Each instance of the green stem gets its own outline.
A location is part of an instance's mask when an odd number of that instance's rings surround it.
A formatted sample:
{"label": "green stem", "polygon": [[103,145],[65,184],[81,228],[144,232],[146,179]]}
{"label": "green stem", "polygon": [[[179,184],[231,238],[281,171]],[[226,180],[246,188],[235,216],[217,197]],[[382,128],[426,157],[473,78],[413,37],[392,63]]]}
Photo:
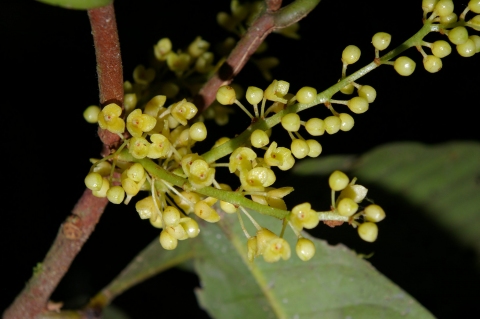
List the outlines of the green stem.
{"label": "green stem", "polygon": [[297,103],[289,106],[284,110],[264,120],[259,120],[248,128],[241,134],[235,138],[201,155],[208,163],[212,163],[221,158],[231,153],[237,148],[246,144],[252,132],[258,129],[267,130],[280,123],[281,119],[285,114],[292,113],[297,113],[317,105],[322,104],[330,100],[334,94],[347,85],[357,80],[386,62],[394,58],[407,49],[421,44],[424,38],[429,32],[440,31],[442,27],[427,21],[421,29],[414,35],[399,46],[378,59],[378,60],[370,63],[354,73],[346,77],[334,85],[320,93],[318,93],[316,98],[312,103],[306,104]]}
{"label": "green stem", "polygon": [[246,129],[244,132],[235,138],[228,141],[220,145],[201,155],[207,163],[212,163],[221,158],[232,153],[236,149],[246,144],[250,136],[256,129],[260,129],[265,131],[269,129],[271,124],[266,121],[270,119],[269,117],[267,120],[259,120]]}
{"label": "green stem", "polygon": [[59,6],[67,9],[71,9],[84,10],[93,9],[108,5],[114,1],[112,0],[36,0],[38,1],[47,4],[55,6]]}
{"label": "green stem", "polygon": [[118,161],[137,162],[141,164],[149,174],[153,175],[157,179],[161,179],[183,189],[194,191],[199,194],[216,198],[220,200],[228,202],[232,204],[245,207],[259,212],[259,213],[277,218],[282,219],[288,215],[289,211],[279,209],[260,204],[246,198],[241,193],[223,190],[208,186],[198,189],[194,189],[190,184],[187,179],[174,175],[158,165],[150,159],[146,158],[140,159],[136,159],[128,153],[128,150],[123,150],[118,157]]}
{"label": "green stem", "polygon": [[349,217],[342,216],[335,212],[329,211],[325,211],[323,212],[317,212],[318,216],[320,221],[338,221],[347,222],[349,221]]}

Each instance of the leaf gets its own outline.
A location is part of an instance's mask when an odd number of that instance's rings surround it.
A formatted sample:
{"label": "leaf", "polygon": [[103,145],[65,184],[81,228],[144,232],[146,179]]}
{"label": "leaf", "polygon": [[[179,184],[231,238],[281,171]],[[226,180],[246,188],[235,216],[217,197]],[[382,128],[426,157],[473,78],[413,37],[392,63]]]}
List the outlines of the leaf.
{"label": "leaf", "polygon": [[[291,231],[286,232],[285,237],[292,247],[292,256],[290,260],[269,264],[260,257],[250,264],[246,258],[246,239],[235,216],[225,215],[220,223],[202,225],[201,240],[197,241],[195,251],[195,266],[201,280],[202,288],[197,291],[197,297],[201,305],[213,318],[316,318],[328,319],[333,318],[383,318],[387,319],[404,318],[434,318],[431,314],[406,293],[374,269],[370,264],[342,245],[332,246],[321,240],[311,238],[316,244],[316,255],[308,262],[301,262],[295,254],[295,238]],[[260,224],[278,233],[282,223],[273,218],[252,213]]]}
{"label": "leaf", "polygon": [[413,204],[419,207],[465,244],[474,247],[480,255],[480,192],[480,142],[454,142],[433,146],[429,146],[414,142],[393,143],[377,148],[354,160],[352,156],[329,158],[328,157],[305,161],[295,168],[295,173],[299,175],[320,175],[325,176],[335,169],[343,169],[358,177],[361,184],[375,184],[406,198]]}
{"label": "leaf", "polygon": [[47,4],[55,6],[59,6],[67,9],[71,9],[86,10],[95,8],[105,6],[111,3],[114,0],[36,0],[38,1]]}

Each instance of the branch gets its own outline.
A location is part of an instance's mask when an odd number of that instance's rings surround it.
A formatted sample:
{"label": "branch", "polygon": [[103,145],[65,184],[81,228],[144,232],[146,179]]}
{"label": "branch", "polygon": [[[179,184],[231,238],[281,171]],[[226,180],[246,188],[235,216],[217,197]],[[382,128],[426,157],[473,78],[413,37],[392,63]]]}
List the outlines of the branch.
{"label": "branch", "polygon": [[[12,304],[3,314],[3,319],[35,319],[48,309],[49,299],[54,290],[69,268],[73,260],[93,231],[108,202],[107,198],[98,198],[92,195],[91,191],[86,189],[71,214],[61,226],[56,238],[44,260],[36,270],[24,289],[16,298]],[[122,106],[123,96],[123,83],[122,68],[116,24],[113,4],[103,7],[89,10],[89,14],[96,51],[98,77],[100,93],[100,104],[114,102]],[[113,146],[112,139],[108,139],[108,134],[100,135],[107,147]]]}
{"label": "branch", "polygon": [[[105,105],[111,103],[115,103],[123,107],[123,98],[124,94],[123,83],[123,71],[121,58],[119,41],[113,4],[101,8],[89,10],[88,13],[90,20],[95,49],[96,54],[100,104]],[[104,145],[103,156],[109,155],[112,148],[118,148],[120,141],[119,136],[99,127],[98,134]]]}
{"label": "branch", "polygon": [[300,20],[313,10],[320,0],[297,0],[283,8],[277,11],[273,12],[280,1],[267,0],[268,9],[249,27],[247,31],[240,40],[218,72],[206,83],[195,97],[193,102],[197,107],[200,113],[206,109],[215,99],[217,90],[221,86],[230,84],[235,76],[240,72],[249,59],[269,34],[276,29],[284,28]]}
{"label": "branch", "polygon": [[119,41],[113,5],[111,5],[97,9],[88,10],[88,13],[91,25],[96,55],[100,102],[102,105],[112,103],[116,103],[123,106],[123,97],[124,93],[123,86],[123,75]]}

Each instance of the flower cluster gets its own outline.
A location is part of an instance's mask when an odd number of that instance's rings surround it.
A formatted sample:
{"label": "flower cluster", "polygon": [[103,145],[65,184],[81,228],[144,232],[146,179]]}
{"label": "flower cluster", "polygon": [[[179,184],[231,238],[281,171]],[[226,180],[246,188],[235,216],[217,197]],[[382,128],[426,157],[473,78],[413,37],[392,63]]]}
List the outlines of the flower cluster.
{"label": "flower cluster", "polygon": [[[193,122],[197,109],[194,104],[184,99],[164,107],[168,97],[164,95],[155,95],[141,108],[126,110],[126,125],[122,117],[122,110],[118,105],[109,104],[101,111],[91,107],[86,118],[94,123],[95,113],[100,126],[125,138],[122,146],[113,154],[101,160],[96,160],[84,183],[99,197],[106,197],[113,203],[118,204],[122,202],[127,203],[142,190],[150,192],[147,197],[138,201],[135,206],[140,218],[149,220],[154,227],[162,229],[159,240],[164,249],[175,249],[179,241],[197,236],[200,230],[196,221],[190,214],[211,223],[219,222],[223,213],[238,215],[247,239],[249,261],[261,255],[267,263],[290,258],[291,252],[289,244],[280,236],[258,224],[245,208],[255,204],[281,212],[285,227],[289,225],[298,238],[295,251],[300,259],[306,261],[313,257],[315,250],[313,242],[302,236],[302,230],[315,228],[322,221],[348,221],[357,228],[362,239],[369,241],[375,240],[371,224],[376,228],[373,208],[367,208],[360,214],[351,206],[364,198],[351,199],[346,190],[357,189],[358,185],[348,185],[348,180],[341,185],[331,187],[336,191],[343,190],[337,203],[332,204],[333,210],[326,212],[315,212],[309,203],[299,204],[289,211],[283,198],[293,191],[292,187],[273,188],[276,178],[275,169],[288,170],[292,168],[296,159],[319,156],[322,150],[320,143],[314,139],[304,139],[299,132],[302,127],[313,137],[351,130],[353,126],[353,117],[346,113],[337,113],[330,104],[331,100],[325,102],[332,114],[324,119],[314,118],[302,122],[297,113],[289,111],[289,107],[297,103],[307,105],[319,104],[317,91],[310,87],[302,87],[295,96],[289,93],[290,83],[283,80],[274,80],[265,90],[252,86],[246,90],[245,97],[254,109],[253,115],[241,103],[234,86],[221,86],[217,93],[217,101],[226,107],[234,103],[246,112],[254,124],[249,135],[240,146],[230,149],[222,154],[221,150],[232,143],[227,137],[219,139],[210,151],[202,155],[191,151],[196,142],[203,141],[207,135],[206,125],[201,121]],[[268,121],[277,121],[292,139],[290,147],[281,146],[275,141],[270,140]],[[239,186],[233,191],[230,186],[216,182],[216,169],[227,166],[229,172],[238,176]],[[359,86],[359,99],[371,102],[375,99],[375,90],[368,86]],[[137,84],[147,85],[153,78],[145,69],[133,76]],[[257,229],[255,236],[250,236],[243,224],[242,215],[247,216]],[[217,163],[217,160],[228,155],[228,163]],[[223,192],[216,196],[209,196],[213,189]],[[357,221],[358,216],[368,216],[362,224]],[[244,202],[231,199],[234,195],[240,195]]]}
{"label": "flower cluster", "polygon": [[[196,91],[191,84],[181,88],[192,72],[205,75],[216,70],[209,43],[198,37],[183,51],[173,51],[170,39],[162,39],[153,47],[158,64],[151,70],[139,65],[133,75],[135,83],[125,82],[126,93],[124,109],[115,104],[106,105],[102,110],[93,105],[83,113],[88,122],[98,123],[100,127],[121,136],[125,143],[114,153],[100,160],[96,160],[84,182],[95,196],[106,197],[113,203],[127,203],[142,190],[150,193],[147,197],[137,202],[136,209],[142,219],[149,219],[154,227],[162,228],[159,242],[167,249],[174,249],[180,240],[196,237],[200,231],[197,222],[198,218],[211,223],[220,222],[225,214],[236,214],[247,239],[247,252],[249,261],[261,256],[268,262],[290,259],[291,247],[282,237],[288,226],[297,238],[295,250],[298,257],[306,262],[316,254],[313,242],[304,236],[303,230],[315,228],[321,222],[332,227],[346,223],[356,228],[361,239],[371,243],[378,238],[378,223],[386,217],[382,207],[366,199],[367,189],[340,171],[334,171],[329,178],[331,193],[330,210],[316,212],[308,202],[288,208],[283,198],[293,192],[293,187],[278,187],[276,183],[278,171],[290,170],[296,161],[308,157],[318,157],[323,149],[318,140],[329,135],[352,130],[355,124],[354,116],[365,113],[376,99],[377,93],[373,86],[356,83],[361,76],[382,65],[392,65],[399,75],[408,76],[414,72],[416,65],[413,60],[405,56],[396,57],[406,48],[415,46],[422,55],[424,68],[433,74],[442,68],[442,59],[452,53],[451,45],[443,39],[430,43],[424,41],[425,36],[434,31],[446,36],[461,56],[470,57],[480,52],[480,36],[469,34],[468,28],[480,31],[480,1],[472,0],[459,16],[454,13],[452,0],[422,0],[424,26],[417,34],[386,55],[380,57],[380,52],[388,48],[392,35],[380,31],[371,38],[376,53],[372,63],[351,75],[347,75],[348,67],[360,60],[361,50],[355,45],[347,45],[341,54],[342,72],[339,82],[319,94],[315,88],[306,86],[292,94],[290,83],[284,80],[274,80],[264,89],[250,85],[245,90],[234,84],[222,86],[217,91],[216,104],[199,117],[195,105],[181,94],[187,90]],[[210,150],[201,155],[193,150],[195,143],[206,140],[207,130],[203,120],[213,118],[220,124],[228,123],[228,114],[233,112],[232,104],[244,111],[251,120],[251,125],[234,139],[220,138]],[[232,14],[221,13],[218,17],[219,23],[229,30],[241,34],[249,15],[257,9],[232,0]],[[283,227],[278,234],[258,224],[247,209],[251,209],[283,220]],[[329,113],[326,117],[301,118],[299,112],[317,105],[325,105]],[[217,181],[217,172],[223,169],[238,177],[236,185],[231,186]],[[160,81],[156,76],[161,67],[168,68],[180,81]],[[290,137],[289,142],[272,139],[271,131],[277,125]],[[250,235],[242,220],[246,217],[255,227],[257,233]],[[347,100],[333,99],[333,95],[339,92],[345,95],[357,94]],[[333,105],[347,106],[343,112],[337,112]],[[468,20],[466,16],[471,12],[478,14]],[[422,47],[428,47],[432,54],[426,54]],[[157,88],[162,94],[150,96]],[[246,99],[249,105],[245,107],[241,99]]]}
{"label": "flower cluster", "polygon": [[[469,27],[475,30],[480,30],[480,1],[471,0],[459,17],[454,11],[454,5],[452,0],[443,0],[437,1],[429,0],[425,0],[421,2],[424,13],[424,17],[427,21],[438,22],[442,27],[449,40],[452,44],[456,45],[456,49],[459,55],[463,57],[470,57],[480,52],[480,36],[476,35],[469,35],[468,31],[465,27]],[[424,67],[429,72],[434,73],[439,71],[442,67],[442,63],[441,58],[445,57],[451,53],[451,48],[447,41],[439,40],[432,43],[423,42],[422,45],[430,48],[433,55],[427,55],[420,46],[416,46],[422,54]],[[468,21],[465,20],[466,16],[469,11],[478,14]]]}
{"label": "flower cluster", "polygon": [[[471,57],[480,51],[480,36],[476,35],[470,35],[466,27],[479,31],[480,29],[480,2],[476,0],[469,1],[468,5],[458,17],[454,10],[454,5],[452,0],[422,0],[423,17],[425,22],[430,24],[431,31],[436,31],[447,36],[449,41],[454,44],[459,55],[463,57]],[[442,60],[452,52],[452,48],[448,42],[444,40],[438,40],[432,43],[421,40],[414,45],[422,55],[425,70],[431,73],[435,73],[441,70],[443,65]],[[414,72],[416,64],[411,58],[405,56],[401,56],[392,63],[385,63],[392,64],[397,72],[403,76],[409,76]],[[382,41],[382,36],[377,34],[372,41],[377,51],[386,47]],[[477,13],[474,17],[467,21],[466,16],[468,12]],[[431,54],[426,54],[422,47],[427,47],[431,50]]]}
{"label": "flower cluster", "polygon": [[[340,171],[334,171],[329,178],[329,185],[332,191],[332,211],[335,213],[348,219],[349,224],[357,228],[359,236],[364,240],[368,242],[373,242],[377,239],[378,229],[376,223],[382,221],[386,216],[384,211],[379,205],[373,204],[368,205],[364,209],[359,211],[359,204],[366,198],[367,190],[364,186],[355,184],[356,179],[352,179],[351,183],[346,174]],[[340,191],[340,195],[335,200],[335,192]],[[363,223],[359,221],[363,219]]]}
{"label": "flower cluster", "polygon": [[[205,139],[208,132],[203,122],[189,123],[197,113],[195,105],[184,99],[165,108],[166,96],[158,95],[150,99],[142,110],[138,108],[130,111],[125,125],[118,111],[120,107],[112,105],[98,113],[101,118],[106,118],[102,113],[113,114],[108,118],[112,121],[121,121],[130,136],[115,154],[95,162],[84,182],[97,196],[106,197],[113,203],[128,202],[142,190],[150,191],[150,195],[136,203],[136,209],[141,219],[148,219],[154,227],[161,228],[160,243],[166,249],[175,249],[179,241],[197,236],[200,230],[192,214],[212,224],[221,220],[221,212],[238,214],[247,239],[249,261],[260,255],[268,262],[288,259],[291,255],[290,245],[282,237],[259,225],[243,206],[225,197],[208,196],[203,190],[213,188],[226,193],[237,194],[246,200],[284,212],[284,226],[288,225],[297,236],[296,254],[303,261],[311,259],[315,253],[315,247],[312,241],[302,236],[302,230],[315,228],[320,222],[347,221],[359,230],[360,237],[367,241],[375,241],[377,228],[374,223],[382,219],[381,214],[371,206],[357,214],[358,204],[365,197],[366,191],[343,177],[331,185],[332,191],[342,191],[337,203],[332,203],[332,210],[327,212],[315,212],[309,203],[298,204],[289,212],[283,198],[293,191],[292,187],[273,188],[276,178],[274,169],[287,170],[293,167],[296,159],[319,156],[322,146],[314,139],[305,140],[299,132],[302,125],[311,136],[321,136],[326,132],[332,135],[340,130],[349,131],[353,125],[353,118],[347,113],[337,113],[330,107],[332,115],[323,120],[316,117],[303,122],[297,113],[288,111],[288,107],[296,102],[304,104],[318,104],[316,89],[309,87],[301,88],[296,95],[289,94],[290,82],[274,80],[265,90],[252,86],[247,89],[245,98],[254,108],[254,116],[241,104],[233,87],[223,86],[217,91],[217,100],[225,106],[236,104],[247,113],[258,128],[253,130],[244,144],[228,151],[223,155],[215,154],[231,142],[228,138],[222,138],[204,156],[192,151],[194,144]],[[290,148],[279,146],[277,142],[270,139],[268,130],[261,129],[262,123],[276,118],[292,139]],[[215,178],[217,167],[228,167],[229,172],[238,176],[240,185],[234,192],[229,185],[218,183]],[[242,213],[258,228],[255,236],[250,236],[243,224]],[[374,89],[363,85],[358,91],[367,93],[367,98],[372,98]],[[164,176],[156,174],[146,161],[153,161],[155,169],[163,170]],[[229,154],[228,164],[215,161]],[[112,131],[121,134],[125,132],[114,126]],[[363,217],[366,222],[359,224],[359,216]],[[357,194],[359,189],[363,190],[363,197]],[[266,109],[267,101],[273,103]],[[125,162],[126,155],[132,156]],[[358,198],[352,197],[352,191]]]}

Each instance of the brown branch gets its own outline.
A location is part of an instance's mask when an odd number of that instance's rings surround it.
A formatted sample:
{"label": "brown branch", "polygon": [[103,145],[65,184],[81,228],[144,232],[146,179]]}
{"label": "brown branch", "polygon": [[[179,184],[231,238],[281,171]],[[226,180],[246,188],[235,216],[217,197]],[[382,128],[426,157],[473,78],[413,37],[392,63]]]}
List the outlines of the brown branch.
{"label": "brown branch", "polygon": [[200,113],[210,106],[215,99],[217,90],[221,86],[230,84],[235,76],[241,71],[249,59],[269,34],[276,29],[284,28],[300,20],[313,10],[320,0],[297,0],[283,8],[277,11],[279,5],[281,5],[281,1],[277,0],[266,0],[267,10],[250,26],[245,34],[240,40],[218,72],[205,84],[194,98],[193,102],[197,107]]}
{"label": "brown branch", "polygon": [[[110,103],[115,103],[123,107],[123,98],[124,94],[123,83],[123,73],[119,41],[113,4],[96,9],[89,10],[88,13],[90,20],[97,61],[97,68],[100,99],[100,104],[103,106]],[[103,156],[109,155],[110,149],[118,147],[120,140],[119,136],[108,131],[98,128],[98,134],[104,145]]]}
{"label": "brown branch", "polygon": [[[25,287],[12,304],[3,314],[3,319],[31,319],[41,316],[43,312],[48,311],[49,298],[69,268],[73,260],[93,231],[108,202],[107,198],[97,198],[87,188],[77,203],[71,214],[61,226],[56,238],[40,267],[36,271]],[[98,77],[100,93],[100,104],[114,102],[122,106],[123,96],[123,80],[121,59],[113,4],[103,7],[89,10],[89,14],[96,51]],[[108,148],[116,142],[106,134],[99,134]]]}
{"label": "brown branch", "polygon": [[103,105],[111,103],[116,103],[121,106],[123,103],[123,97],[124,93],[123,86],[123,75],[119,41],[113,4],[108,6],[90,10],[88,12],[91,25],[97,62],[97,67],[99,90],[100,103]]}
{"label": "brown branch", "polygon": [[269,34],[274,30],[274,22],[273,15],[267,11],[257,19],[250,27],[245,34],[240,40],[218,72],[205,84],[194,98],[193,102],[197,107],[200,113],[206,109],[215,99],[217,90],[221,86],[230,84],[233,79],[242,69],[250,58],[267,36]]}

